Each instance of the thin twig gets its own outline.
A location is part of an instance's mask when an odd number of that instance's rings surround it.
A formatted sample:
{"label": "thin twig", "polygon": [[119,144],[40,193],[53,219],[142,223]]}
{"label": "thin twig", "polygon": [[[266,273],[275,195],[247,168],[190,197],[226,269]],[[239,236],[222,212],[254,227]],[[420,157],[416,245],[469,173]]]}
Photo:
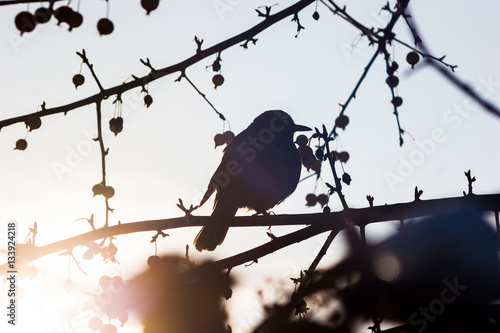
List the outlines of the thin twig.
{"label": "thin twig", "polygon": [[185,78],[190,84],[205,100],[217,114],[221,120],[222,119],[224,121],[226,120],[225,116],[217,110],[214,106],[208,99],[205,94],[200,91],[196,86],[186,75],[184,71],[183,71],[181,75],[178,79],[179,82],[181,78]]}
{"label": "thin twig", "polygon": [[[269,16],[269,17],[246,31],[221,42],[211,47],[204,49],[192,56],[176,64],[155,71],[137,80],[115,86],[83,99],[66,105],[47,109],[37,112],[36,115],[40,117],[61,113],[65,113],[80,107],[97,102],[110,96],[119,94],[148,83],[170,74],[184,71],[189,67],[205,58],[218,53],[230,47],[253,38],[258,34],[285,18],[298,12],[315,1],[313,0],[301,0],[281,11]],[[32,113],[0,121],[0,128],[20,122],[23,122],[36,113]]]}
{"label": "thin twig", "polygon": [[[377,49],[367,65],[364,70],[361,76],[352,92],[344,104],[340,104],[341,108],[339,115],[343,115],[347,107],[351,101],[352,99],[356,97],[357,90],[358,90],[374,62],[377,57],[379,54],[379,50]],[[329,136],[333,136],[334,138],[338,135],[336,131],[337,127],[335,124],[334,126],[331,131],[330,130]]]}
{"label": "thin twig", "polygon": [[[425,59],[426,63],[430,65],[463,92],[474,100],[482,106],[486,110],[498,117],[500,117],[500,109],[495,105],[487,101],[481,97],[473,90],[471,86],[467,84],[454,75],[448,71],[442,66],[440,66],[441,62],[436,61],[433,57],[426,57]],[[425,42],[422,41],[421,46],[422,52],[426,54],[431,54],[427,49]],[[418,30],[414,22],[413,27],[418,35],[421,36],[418,32]]]}
{"label": "thin twig", "polygon": [[84,49],[83,48],[82,52],[76,52],[82,59],[83,63],[85,63],[89,69],[100,90],[101,92],[105,90],[104,89],[99,80],[93,68],[93,64],[91,64],[86,56],[86,53]]}
{"label": "thin twig", "polygon": [[[105,149],[104,144],[102,132],[102,121],[101,102],[103,101],[99,101],[96,103],[97,125],[98,135],[95,140],[99,142],[101,157],[102,180],[101,182],[103,186],[106,186],[106,157],[110,149]],[[112,212],[113,210],[109,205],[108,198],[105,198],[105,227],[109,227],[109,212]]]}
{"label": "thin twig", "polygon": [[452,65],[448,63],[443,61],[445,57],[446,56],[439,57],[439,58],[432,55],[424,52],[416,48],[411,47],[410,45],[402,41],[395,37],[394,36],[394,41],[404,46],[405,46],[421,55],[424,58],[429,58],[429,57],[438,62],[448,67],[454,73],[454,69],[458,67],[458,65]]}
{"label": "thin twig", "polygon": [[[334,2],[329,0],[327,4],[324,0],[320,0],[334,15],[338,15],[345,20],[361,31],[363,36],[365,36],[370,40],[370,46],[378,42],[379,36],[376,35],[373,30],[368,28],[356,20],[346,12],[346,8],[344,5],[343,9]],[[332,5],[335,8],[331,8],[328,3]]]}

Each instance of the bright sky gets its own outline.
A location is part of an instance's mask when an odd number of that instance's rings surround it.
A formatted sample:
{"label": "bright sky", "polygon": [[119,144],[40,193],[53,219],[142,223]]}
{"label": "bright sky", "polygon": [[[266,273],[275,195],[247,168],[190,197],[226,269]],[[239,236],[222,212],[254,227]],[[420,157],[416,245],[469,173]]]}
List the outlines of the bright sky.
{"label": "bright sky", "polygon": [[[415,185],[424,190],[423,199],[459,196],[468,186],[463,172],[472,169],[475,193],[499,193],[500,185],[498,167],[500,160],[500,120],[479,107],[431,69],[417,65],[413,72],[405,61],[408,48],[396,43],[390,52],[400,66],[398,92],[404,101],[399,113],[402,126],[409,134],[400,149],[383,57],[378,58],[346,112],[351,123],[332,144],[332,149],[349,151],[351,158],[344,167],[354,181],[344,192],[350,207],[367,207],[367,194],[375,196],[375,205],[412,201]],[[70,79],[80,71],[81,59],[74,53],[84,48],[103,86],[108,88],[130,79],[131,74],[142,77],[150,71],[138,60],[149,58],[155,68],[167,67],[195,54],[194,35],[204,39],[203,47],[212,46],[261,22],[254,9],[277,1],[161,1],[159,8],[147,17],[138,0],[110,1],[109,16],[116,28],[110,36],[99,36],[95,22],[106,15],[106,2],[94,0],[80,3],[84,24],[70,33],[65,26],[57,26],[54,20],[20,37],[13,19],[26,5],[0,6],[0,93],[0,118],[5,119],[34,112],[44,100],[49,108],[63,105],[99,92],[86,66],[81,68],[87,82],[76,90]],[[298,15],[304,28],[295,39],[296,25],[287,18],[258,35],[258,43],[245,50],[237,46],[222,52],[222,72],[226,82],[214,91],[210,66],[216,55],[187,68],[186,74],[229,121],[233,132],[239,133],[261,112],[272,109],[286,110],[301,125],[331,128],[342,104],[346,101],[374,51],[356,29],[318,3],[319,21],[313,20],[314,3]],[[155,102],[146,110],[139,88],[123,94],[124,131],[115,137],[107,128],[115,110],[112,98],[103,103],[104,141],[110,150],[107,160],[108,180],[117,192],[110,202],[115,211],[110,218],[111,224],[181,216],[175,204],[180,197],[187,203],[197,204],[221,158],[222,148],[213,149],[213,136],[223,130],[223,124],[210,107],[185,80],[175,83],[178,72],[149,84],[149,91]],[[38,246],[89,231],[88,223],[74,220],[95,214],[97,226],[103,224],[104,204],[102,197],[92,198],[92,186],[101,180],[99,145],[91,140],[96,134],[95,108],[91,104],[62,115],[43,117],[41,128],[28,134],[26,151],[13,150],[16,141],[26,136],[25,126],[21,123],[0,130],[0,224],[10,221],[18,222],[18,241],[22,242],[35,221],[39,223]],[[500,105],[500,47],[498,41],[500,3],[493,1],[420,1],[414,1],[409,7],[425,42],[436,57],[446,55],[445,61],[457,66],[456,74],[494,104]],[[149,243],[152,232],[117,237],[116,242],[120,264],[103,265],[99,258],[81,263],[89,276],[84,276],[72,261],[69,268],[74,288],[68,296],[62,287],[68,276],[68,258],[54,254],[34,263],[40,273],[35,279],[20,282],[27,295],[21,301],[19,323],[40,325],[27,317],[34,312],[41,314],[41,321],[63,326],[67,323],[47,320],[49,315],[82,303],[86,298],[80,291],[98,292],[97,280],[102,274],[132,277],[145,268],[147,256],[154,254],[154,245]],[[292,288],[289,279],[308,267],[326,236],[322,235],[260,259],[258,264],[232,270],[242,280],[229,303],[233,332],[244,333],[260,320],[260,307],[255,290],[284,280],[283,288]],[[198,262],[211,258],[222,258],[267,242],[265,229],[240,229],[230,231],[223,245],[212,254],[191,252],[191,258]],[[326,168],[323,181],[315,182],[313,178],[301,183],[293,196],[272,211],[276,213],[317,213],[321,208],[304,206],[306,193],[324,193],[324,181],[333,182]],[[386,0],[338,2],[358,21],[370,27],[383,27],[388,21],[388,13],[380,11]],[[184,253],[185,244],[191,244],[198,229],[168,231],[171,236],[158,242],[159,253]],[[368,228],[368,237],[378,240],[395,231],[393,223]],[[344,254],[345,246],[340,238],[331,246],[324,264],[332,263]],[[413,46],[408,27],[400,20],[395,29],[398,38]],[[92,311],[72,320],[74,330],[81,332]],[[297,228],[272,228],[275,235],[282,235]],[[0,251],[5,251],[6,227],[1,231]],[[210,215],[211,201],[195,213]],[[284,0],[272,12],[282,10],[295,2]],[[331,197],[331,210],[341,210],[337,197]],[[132,333],[140,330],[132,321],[124,326]],[[73,250],[80,260],[85,248]],[[40,6],[34,3],[28,7],[31,12]],[[0,301],[7,300],[3,288]]]}

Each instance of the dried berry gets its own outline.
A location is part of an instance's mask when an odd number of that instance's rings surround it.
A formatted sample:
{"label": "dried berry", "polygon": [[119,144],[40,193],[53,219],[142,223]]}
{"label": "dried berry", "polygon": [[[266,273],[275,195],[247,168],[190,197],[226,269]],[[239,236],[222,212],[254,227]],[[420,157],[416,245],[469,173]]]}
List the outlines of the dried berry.
{"label": "dried berry", "polygon": [[224,78],[221,74],[217,74],[213,76],[212,81],[214,85],[214,88],[217,89],[217,87],[221,86],[224,82]]}
{"label": "dried berry", "polygon": [[116,246],[112,243],[110,243],[107,248],[107,251],[110,256],[112,256],[116,255],[118,250]]}
{"label": "dried berry", "polygon": [[34,16],[29,12],[27,11],[23,11],[16,15],[15,19],[15,23],[16,27],[21,33],[21,35],[26,32],[30,32],[34,30],[36,25],[36,20]]}
{"label": "dried berry", "polygon": [[74,13],[73,9],[68,6],[62,6],[58,8],[57,8],[54,14],[55,17],[58,21],[58,26],[62,23],[69,23]]}
{"label": "dried berry", "polygon": [[118,290],[122,288],[124,284],[123,280],[121,276],[115,276],[111,279],[113,279],[112,286],[114,289]]}
{"label": "dried berry", "polygon": [[231,143],[235,136],[235,134],[231,131],[224,131],[226,132],[222,133],[222,139],[224,143],[229,144]]}
{"label": "dried berry", "polygon": [[109,121],[110,129],[115,135],[115,136],[123,130],[123,118],[121,117],[116,117],[118,118],[113,118]]}
{"label": "dried berry", "polygon": [[324,149],[319,148],[315,151],[315,155],[318,160],[323,160],[324,155],[323,150]]}
{"label": "dried berry", "polygon": [[323,206],[323,213],[330,213],[331,211],[330,207],[329,206],[325,206],[324,208]]}
{"label": "dried berry", "polygon": [[306,195],[306,206],[311,207],[315,206],[317,203],[317,198],[315,194],[311,193]]}
{"label": "dried berry", "polygon": [[212,67],[213,71],[216,72],[220,71],[221,67],[220,61],[221,60],[217,59],[213,62]]}
{"label": "dried berry", "polygon": [[158,6],[159,4],[159,0],[141,0],[141,6],[147,11],[147,15],[149,15],[151,11],[155,10]]}
{"label": "dried berry", "polygon": [[315,11],[312,16],[314,18],[312,19],[319,20],[320,16],[318,12],[316,11]]}
{"label": "dried berry", "polygon": [[98,331],[102,328],[103,324],[102,320],[100,318],[93,316],[95,317],[91,317],[88,322],[88,328],[93,331],[97,332]]}
{"label": "dried berry", "polygon": [[144,96],[144,101],[145,105],[147,108],[152,104],[153,100],[152,96],[148,94]]}
{"label": "dried berry", "polygon": [[350,185],[350,184],[352,180],[349,174],[348,173],[344,173],[342,176],[342,180],[345,184]]}
{"label": "dried berry", "polygon": [[349,119],[348,117],[344,115],[341,115],[337,117],[335,121],[335,126],[340,128],[344,130],[348,124],[349,123]]}
{"label": "dried berry", "polygon": [[308,146],[303,146],[305,147],[300,147],[298,148],[299,154],[301,158],[302,163],[308,170],[313,168],[315,165],[317,160],[313,153],[312,148]]}
{"label": "dried berry", "polygon": [[98,282],[100,286],[104,289],[106,289],[110,287],[112,283],[112,278],[109,276],[105,275],[100,277]]}
{"label": "dried berry", "polygon": [[396,107],[398,107],[402,105],[403,101],[403,99],[401,97],[397,96],[390,102]]}
{"label": "dried berry", "polygon": [[394,74],[394,72],[396,72],[398,70],[399,66],[397,62],[393,61],[391,65],[387,70],[387,74],[390,75]]}
{"label": "dried berry", "polygon": [[14,149],[17,150],[24,150],[26,149],[28,144],[26,140],[24,139],[19,139],[16,143],[16,145]]}
{"label": "dried berry", "polygon": [[75,90],[79,86],[84,84],[85,80],[84,76],[81,74],[77,74],[73,76],[72,81],[74,84],[75,86]]}
{"label": "dried berry", "polygon": [[298,151],[302,160],[303,161],[307,159],[314,158],[314,154],[312,148],[308,146],[301,146],[303,147],[299,147]]}
{"label": "dried berry", "polygon": [[150,256],[147,260],[147,263],[149,267],[154,267],[159,263],[160,259],[160,257],[156,255],[152,255],[154,256]]}
{"label": "dried berry", "polygon": [[93,259],[94,255],[92,251],[92,250],[89,249],[84,253],[83,258],[85,260],[89,260]]}
{"label": "dried berry", "polygon": [[412,66],[412,68],[419,62],[420,58],[419,54],[417,52],[413,51],[412,51],[408,53],[406,59],[408,63]]}
{"label": "dried berry", "polygon": [[118,315],[118,319],[120,322],[122,326],[128,321],[128,314],[127,312],[122,310],[123,311],[120,311]]}
{"label": "dried berry", "polygon": [[70,31],[74,28],[80,27],[83,22],[83,16],[78,12],[74,12],[73,10],[73,12],[69,19],[67,23],[69,24],[69,31]]}
{"label": "dried berry", "polygon": [[100,330],[100,333],[116,333],[118,332],[116,327],[114,325],[110,324],[104,324]]}
{"label": "dried berry", "polygon": [[308,142],[308,137],[302,134],[296,138],[296,139],[295,143],[300,147],[304,147],[306,146]]}
{"label": "dried berry", "polygon": [[315,159],[314,162],[311,163],[311,165],[310,169],[313,170],[313,171],[318,173],[320,171],[321,167],[321,162],[322,164],[321,160]]}
{"label": "dried berry", "polygon": [[29,130],[30,131],[40,128],[41,124],[41,119],[39,116],[35,115],[32,115],[28,117],[25,122],[26,126]]}
{"label": "dried berry", "polygon": [[107,199],[109,199],[114,196],[115,192],[114,188],[110,186],[105,186],[103,192],[103,196]]}
{"label": "dried berry", "polygon": [[326,205],[328,203],[329,199],[328,195],[327,195],[323,193],[323,194],[318,195],[317,197],[317,201],[322,207]]}
{"label": "dried berry", "polygon": [[219,133],[214,136],[215,148],[224,144],[224,139],[222,134]]}
{"label": "dried berry", "polygon": [[344,151],[340,152],[336,152],[336,156],[339,161],[345,163],[348,161],[350,156],[348,152]]}
{"label": "dried berry", "polygon": [[40,7],[35,11],[34,16],[37,23],[42,24],[47,23],[50,19],[53,13],[51,9],[44,7]]}
{"label": "dried berry", "polygon": [[89,245],[89,249],[91,249],[93,254],[96,255],[100,253],[101,249],[98,244],[97,244],[93,242],[92,242],[87,245]]}
{"label": "dried berry", "polygon": [[392,88],[396,87],[399,83],[399,78],[397,76],[391,75],[386,80],[386,84],[391,88]]}
{"label": "dried berry", "polygon": [[104,192],[104,187],[102,183],[97,183],[99,184],[94,185],[92,189],[94,196],[98,195],[102,195]]}
{"label": "dried berry", "polygon": [[108,35],[112,33],[114,29],[114,25],[113,25],[112,21],[106,18],[103,18],[98,21],[97,28],[101,36],[102,35]]}

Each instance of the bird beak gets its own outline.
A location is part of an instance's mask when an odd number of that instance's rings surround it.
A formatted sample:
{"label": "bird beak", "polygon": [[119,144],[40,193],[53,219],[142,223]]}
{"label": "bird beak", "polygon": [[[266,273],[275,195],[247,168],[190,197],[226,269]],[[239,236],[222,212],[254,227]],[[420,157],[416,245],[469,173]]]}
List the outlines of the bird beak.
{"label": "bird beak", "polygon": [[301,125],[296,125],[295,130],[296,131],[311,131],[312,129],[306,126]]}

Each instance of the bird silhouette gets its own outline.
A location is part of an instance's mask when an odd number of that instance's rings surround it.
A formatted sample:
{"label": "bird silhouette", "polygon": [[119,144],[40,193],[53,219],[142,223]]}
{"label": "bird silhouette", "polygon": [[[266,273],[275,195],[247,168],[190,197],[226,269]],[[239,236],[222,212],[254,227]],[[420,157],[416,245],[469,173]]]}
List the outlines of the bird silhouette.
{"label": "bird silhouette", "polygon": [[[213,193],[217,191],[212,216],[224,219],[233,217],[239,208],[246,208],[264,214],[270,209],[284,200],[293,193],[297,186],[300,177],[301,161],[298,151],[294,143],[293,136],[296,131],[307,131],[312,129],[305,126],[295,124],[293,120],[286,112],[279,110],[271,110],[261,114],[243,131],[234,138],[226,147],[220,164],[212,177],[199,206],[203,205]],[[193,241],[197,251],[207,250],[212,251],[222,243],[229,227],[213,226],[204,226]]]}

